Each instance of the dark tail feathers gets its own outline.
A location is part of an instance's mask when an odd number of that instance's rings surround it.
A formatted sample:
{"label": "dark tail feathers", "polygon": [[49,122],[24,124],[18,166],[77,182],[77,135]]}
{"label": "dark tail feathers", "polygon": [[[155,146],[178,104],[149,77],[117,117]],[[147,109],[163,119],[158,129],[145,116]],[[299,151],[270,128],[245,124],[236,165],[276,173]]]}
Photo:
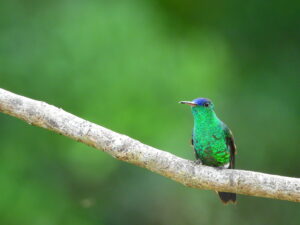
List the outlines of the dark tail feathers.
{"label": "dark tail feathers", "polygon": [[236,195],[235,193],[223,192],[218,192],[218,194],[221,200],[224,204],[226,204],[230,203],[230,200],[232,203],[236,203]]}

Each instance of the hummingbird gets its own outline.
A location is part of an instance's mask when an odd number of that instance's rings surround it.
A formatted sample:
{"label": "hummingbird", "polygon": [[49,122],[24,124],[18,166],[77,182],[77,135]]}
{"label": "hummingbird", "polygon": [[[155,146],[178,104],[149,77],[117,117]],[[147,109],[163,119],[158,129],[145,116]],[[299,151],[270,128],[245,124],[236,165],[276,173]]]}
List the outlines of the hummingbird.
{"label": "hummingbird", "polygon": [[[234,141],[233,135],[232,133],[225,123],[222,122],[217,116],[214,110],[214,105],[212,101],[206,98],[198,98],[191,101],[181,101],[178,103],[190,105],[192,112],[194,120],[194,125],[192,134],[192,138],[191,142],[195,151],[196,163],[214,167],[230,169],[234,169],[235,165],[235,161],[236,147]],[[217,192],[222,202],[226,204],[230,202],[235,203],[236,201],[236,194],[227,192]]]}

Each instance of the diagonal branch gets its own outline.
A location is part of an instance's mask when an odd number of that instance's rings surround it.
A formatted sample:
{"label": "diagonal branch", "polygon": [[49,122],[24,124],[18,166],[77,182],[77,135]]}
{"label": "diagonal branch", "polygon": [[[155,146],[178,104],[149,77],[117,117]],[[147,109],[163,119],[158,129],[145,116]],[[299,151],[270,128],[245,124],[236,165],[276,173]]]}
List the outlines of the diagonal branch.
{"label": "diagonal branch", "polygon": [[0,112],[16,117],[25,121],[30,124],[44,128],[66,136],[103,151],[118,159],[147,169],[190,187],[202,189],[230,192],[234,192],[240,194],[300,202],[300,178],[294,178],[241,170],[214,169],[216,168],[200,165],[196,165],[191,161],[180,158],[170,153],[151,147],[129,137],[112,131],[108,129],[85,120],[71,114],[61,109],[43,102],[30,99],[10,92],[0,88]]}

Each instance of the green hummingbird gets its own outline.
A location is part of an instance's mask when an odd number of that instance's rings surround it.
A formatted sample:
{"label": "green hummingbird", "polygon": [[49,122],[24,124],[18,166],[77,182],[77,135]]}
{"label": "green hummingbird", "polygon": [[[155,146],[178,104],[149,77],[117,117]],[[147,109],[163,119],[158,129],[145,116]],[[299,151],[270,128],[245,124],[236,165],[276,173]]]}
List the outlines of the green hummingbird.
{"label": "green hummingbird", "polygon": [[[214,105],[210,99],[204,98],[198,98],[191,101],[184,101],[178,102],[182,104],[186,104],[191,106],[192,112],[194,119],[194,126],[192,136],[192,144],[194,148],[196,158],[196,162],[209,166],[221,168],[234,169],[235,163],[236,145],[235,147],[234,139],[232,133],[228,127],[218,118],[214,110]],[[218,192],[218,194],[223,203],[236,202],[236,194],[227,192]]]}

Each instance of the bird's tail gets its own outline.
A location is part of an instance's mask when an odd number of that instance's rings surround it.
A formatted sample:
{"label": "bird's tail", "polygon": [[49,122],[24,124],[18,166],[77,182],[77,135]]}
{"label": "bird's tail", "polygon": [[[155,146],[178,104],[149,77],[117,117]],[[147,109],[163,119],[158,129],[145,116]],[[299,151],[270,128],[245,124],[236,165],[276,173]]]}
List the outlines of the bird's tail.
{"label": "bird's tail", "polygon": [[235,193],[223,192],[218,192],[218,194],[221,200],[224,204],[227,204],[231,202],[234,203],[236,203],[236,195]]}

